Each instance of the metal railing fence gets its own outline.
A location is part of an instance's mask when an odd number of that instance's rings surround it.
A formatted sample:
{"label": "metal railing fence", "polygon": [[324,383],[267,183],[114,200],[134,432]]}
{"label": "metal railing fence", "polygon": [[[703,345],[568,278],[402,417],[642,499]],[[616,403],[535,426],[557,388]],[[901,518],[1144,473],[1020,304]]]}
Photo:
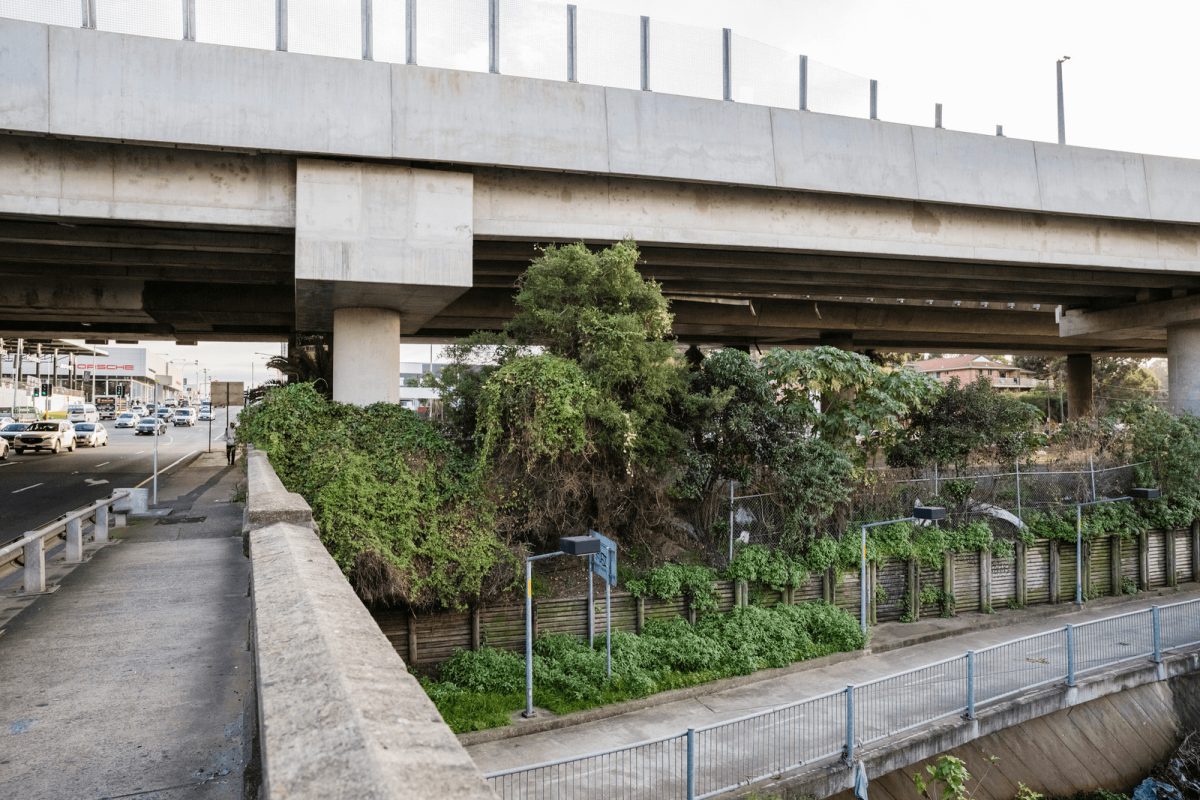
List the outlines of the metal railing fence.
{"label": "metal railing fence", "polygon": [[542,800],[546,798],[682,798],[699,800],[810,764],[838,757],[853,763],[855,748],[952,716],[975,717],[977,706],[1059,681],[1073,687],[1080,674],[1144,657],[1159,663],[1163,651],[1200,644],[1200,599],[1121,614],[1032,635],[756,714],[633,745],[492,773],[484,776],[502,800]]}
{"label": "metal railing fence", "polygon": [[[20,538],[0,547],[0,578],[23,569],[23,590],[27,595],[46,592],[46,563],[45,552],[55,546],[59,539],[66,541],[65,558],[68,563],[82,562],[85,535],[89,532],[85,527],[88,522],[92,523],[90,532],[95,542],[108,541],[110,510],[115,503],[129,496],[128,490],[117,490],[111,495],[63,515],[51,522],[25,534]],[[116,524],[119,528],[125,524],[125,514],[117,514]]]}

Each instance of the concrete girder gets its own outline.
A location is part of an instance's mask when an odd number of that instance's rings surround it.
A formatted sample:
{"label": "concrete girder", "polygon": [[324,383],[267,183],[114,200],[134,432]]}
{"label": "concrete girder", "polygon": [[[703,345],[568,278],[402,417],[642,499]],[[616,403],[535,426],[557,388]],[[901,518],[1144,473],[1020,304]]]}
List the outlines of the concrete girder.
{"label": "concrete girder", "polygon": [[1188,296],[1174,299],[1093,311],[1079,309],[1062,311],[1059,321],[1060,335],[1064,337],[1089,336],[1158,330],[1163,331],[1170,326],[1200,322],[1200,296]]}
{"label": "concrete girder", "polygon": [[115,220],[98,221],[86,218],[69,218],[48,222],[23,217],[19,218],[0,218],[0,243],[96,247],[139,248],[231,253],[292,254],[294,249],[294,232],[289,228],[273,232],[259,228],[245,230],[166,227],[162,225],[143,225]]}
{"label": "concrete girder", "polygon": [[7,262],[0,259],[0,281],[16,278],[38,278],[42,280],[78,280],[83,274],[90,278],[119,282],[132,280],[139,281],[194,282],[201,278],[210,283],[231,284],[262,284],[292,286],[294,282],[294,269],[289,265],[287,272],[235,268],[223,269],[207,268],[201,269],[190,267],[83,263]]}

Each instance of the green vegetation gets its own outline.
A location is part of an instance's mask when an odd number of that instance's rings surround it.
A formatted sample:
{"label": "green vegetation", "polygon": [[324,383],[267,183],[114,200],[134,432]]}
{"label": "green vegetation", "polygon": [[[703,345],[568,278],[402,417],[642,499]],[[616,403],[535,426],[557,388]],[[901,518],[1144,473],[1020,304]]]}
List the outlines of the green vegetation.
{"label": "green vegetation", "polygon": [[[640,636],[616,631],[612,638],[613,681],[606,681],[605,637],[596,637],[594,649],[575,637],[560,635],[541,636],[534,644],[534,704],[562,714],[773,667],[863,647],[865,642],[855,618],[840,609],[818,602],[791,606],[737,608],[729,614],[705,615],[694,628],[678,617],[668,621],[649,620]],[[422,677],[422,684],[447,722],[456,733],[507,725],[511,713],[525,706],[523,656],[484,646],[478,651],[458,651],[441,666],[440,681]]]}

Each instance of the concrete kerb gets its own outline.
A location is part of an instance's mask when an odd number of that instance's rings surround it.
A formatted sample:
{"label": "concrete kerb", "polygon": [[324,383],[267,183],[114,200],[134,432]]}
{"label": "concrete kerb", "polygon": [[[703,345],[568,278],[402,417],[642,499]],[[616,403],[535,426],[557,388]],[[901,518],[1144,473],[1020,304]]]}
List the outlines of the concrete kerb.
{"label": "concrete kerb", "polygon": [[[484,798],[495,797],[474,763],[441,718],[436,709],[351,588],[315,532],[310,509],[300,496],[286,492],[262,452],[251,450],[247,453],[248,498],[244,537],[249,544],[251,562],[252,636],[265,800],[301,797],[437,798]],[[303,522],[269,521],[272,515],[298,517]]]}
{"label": "concrete kerb", "polygon": [[[512,725],[456,735],[458,740],[465,747],[585,724],[679,701],[716,693],[797,673],[822,668],[872,655],[964,634],[1001,628],[1028,622],[1032,620],[1065,616],[1144,597],[1150,593],[1137,595],[1099,598],[1082,607],[1073,604],[1061,604],[1017,611],[1008,610],[990,615],[973,614],[969,617],[935,621],[948,624],[945,628],[929,631],[918,630],[921,624],[891,623],[902,630],[897,634],[877,629],[873,631],[875,638],[865,650],[834,654],[778,668],[761,670],[749,675],[732,677],[690,687],[662,692],[643,698],[554,717],[540,717],[530,721],[520,720]],[[1173,594],[1183,591],[1200,590],[1200,584],[1183,584],[1179,590],[1164,587],[1163,591]]]}

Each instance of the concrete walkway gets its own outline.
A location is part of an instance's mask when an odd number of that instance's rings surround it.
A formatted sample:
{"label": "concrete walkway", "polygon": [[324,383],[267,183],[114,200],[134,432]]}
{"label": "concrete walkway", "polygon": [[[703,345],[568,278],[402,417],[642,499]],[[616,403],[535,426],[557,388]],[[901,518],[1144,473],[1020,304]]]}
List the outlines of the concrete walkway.
{"label": "concrete walkway", "polygon": [[[1200,597],[1200,589],[1189,583],[1186,591],[1162,590],[1115,604],[1106,604],[1052,618],[1043,617],[987,630],[980,630],[869,655],[820,668],[798,672],[731,689],[714,692],[597,721],[549,731],[467,746],[468,752],[485,774],[496,771],[599,751],[684,732],[690,727],[698,727],[729,720],[866,682],[996,644],[1086,621]],[[880,628],[876,642],[903,637],[905,626],[897,622]],[[941,627],[969,624],[976,614],[954,619],[929,622]]]}
{"label": "concrete walkway", "polygon": [[242,469],[225,467],[224,452],[204,455],[159,486],[160,507],[171,507],[170,515],[114,530],[116,542],[95,550],[92,560],[65,574],[56,593],[39,597],[8,623],[0,642],[0,797],[27,800],[90,800],[102,798],[195,798],[231,800],[243,797],[244,778],[257,783],[251,750],[255,715],[251,661],[247,646],[249,614],[248,561],[241,555],[241,504],[232,502]]}

